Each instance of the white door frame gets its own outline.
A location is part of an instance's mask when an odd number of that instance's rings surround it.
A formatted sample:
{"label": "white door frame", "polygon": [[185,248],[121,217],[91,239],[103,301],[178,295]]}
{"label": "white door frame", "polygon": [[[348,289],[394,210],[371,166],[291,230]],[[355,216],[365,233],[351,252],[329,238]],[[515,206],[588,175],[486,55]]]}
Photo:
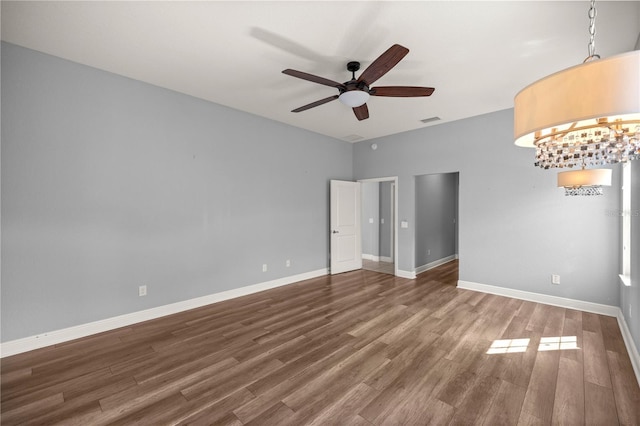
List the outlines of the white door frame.
{"label": "white door frame", "polygon": [[[390,195],[393,203],[393,207],[391,213],[392,217],[391,218],[391,228],[395,236],[396,231],[393,227],[396,222],[396,206],[395,202],[397,195],[395,191],[396,187],[396,182],[394,181],[391,186],[390,191],[391,191]],[[394,263],[396,262],[395,255],[396,257],[396,248],[394,243],[392,241],[390,249],[391,253],[391,258]]]}
{"label": "white door frame", "polygon": [[[398,215],[398,176],[391,176],[387,177],[364,179],[360,179],[356,182],[366,183],[371,182],[393,182],[393,213],[393,249],[394,271],[394,275],[398,276],[399,255],[398,250],[398,223],[397,219]],[[362,223],[359,225],[362,226]]]}

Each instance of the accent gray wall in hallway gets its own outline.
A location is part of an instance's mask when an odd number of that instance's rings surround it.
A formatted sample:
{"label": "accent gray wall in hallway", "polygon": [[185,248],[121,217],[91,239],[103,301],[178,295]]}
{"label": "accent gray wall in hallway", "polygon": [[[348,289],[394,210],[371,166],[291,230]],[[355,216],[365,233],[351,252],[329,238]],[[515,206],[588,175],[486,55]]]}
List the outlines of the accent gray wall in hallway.
{"label": "accent gray wall in hallway", "polygon": [[457,254],[456,249],[456,244],[458,181],[458,173],[442,173],[416,176],[416,241],[415,264],[416,268]]}

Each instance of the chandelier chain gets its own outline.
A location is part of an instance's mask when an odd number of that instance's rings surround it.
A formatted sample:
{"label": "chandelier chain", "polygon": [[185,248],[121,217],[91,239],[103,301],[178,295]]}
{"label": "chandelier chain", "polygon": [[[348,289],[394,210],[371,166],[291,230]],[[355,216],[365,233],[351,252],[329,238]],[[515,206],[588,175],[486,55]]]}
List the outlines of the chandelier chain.
{"label": "chandelier chain", "polygon": [[596,31],[595,26],[595,22],[597,14],[597,11],[595,7],[595,0],[591,0],[590,8],[588,12],[589,22],[589,32],[590,38],[588,46],[588,53],[589,55],[587,59],[588,60],[592,59],[600,56],[595,54],[595,37]]}

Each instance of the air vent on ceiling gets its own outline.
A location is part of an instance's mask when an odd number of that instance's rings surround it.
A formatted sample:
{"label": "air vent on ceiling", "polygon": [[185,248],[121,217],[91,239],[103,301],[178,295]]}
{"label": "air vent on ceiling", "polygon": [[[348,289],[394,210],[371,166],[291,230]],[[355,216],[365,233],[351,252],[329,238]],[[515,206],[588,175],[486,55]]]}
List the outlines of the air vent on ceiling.
{"label": "air vent on ceiling", "polygon": [[437,121],[441,120],[440,119],[439,117],[435,116],[433,117],[432,117],[420,120],[421,122],[426,123]]}
{"label": "air vent on ceiling", "polygon": [[343,140],[351,142],[356,142],[364,139],[364,137],[359,135],[352,134],[343,137]]}

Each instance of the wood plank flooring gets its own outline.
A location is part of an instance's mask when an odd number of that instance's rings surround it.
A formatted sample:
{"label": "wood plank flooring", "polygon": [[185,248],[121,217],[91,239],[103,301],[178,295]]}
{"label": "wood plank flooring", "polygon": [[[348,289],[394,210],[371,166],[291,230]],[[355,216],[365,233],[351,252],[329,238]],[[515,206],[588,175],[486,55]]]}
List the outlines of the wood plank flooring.
{"label": "wood plank flooring", "polygon": [[31,424],[98,425],[108,424],[277,425],[583,425],[640,425],[640,392],[615,318],[459,289],[456,288],[458,261],[452,261],[410,280],[364,270],[313,279],[70,342],[1,359],[1,425]]}
{"label": "wood plank flooring", "polygon": [[362,269],[366,270],[394,275],[394,262],[379,261],[375,261],[366,259],[362,259]]}

